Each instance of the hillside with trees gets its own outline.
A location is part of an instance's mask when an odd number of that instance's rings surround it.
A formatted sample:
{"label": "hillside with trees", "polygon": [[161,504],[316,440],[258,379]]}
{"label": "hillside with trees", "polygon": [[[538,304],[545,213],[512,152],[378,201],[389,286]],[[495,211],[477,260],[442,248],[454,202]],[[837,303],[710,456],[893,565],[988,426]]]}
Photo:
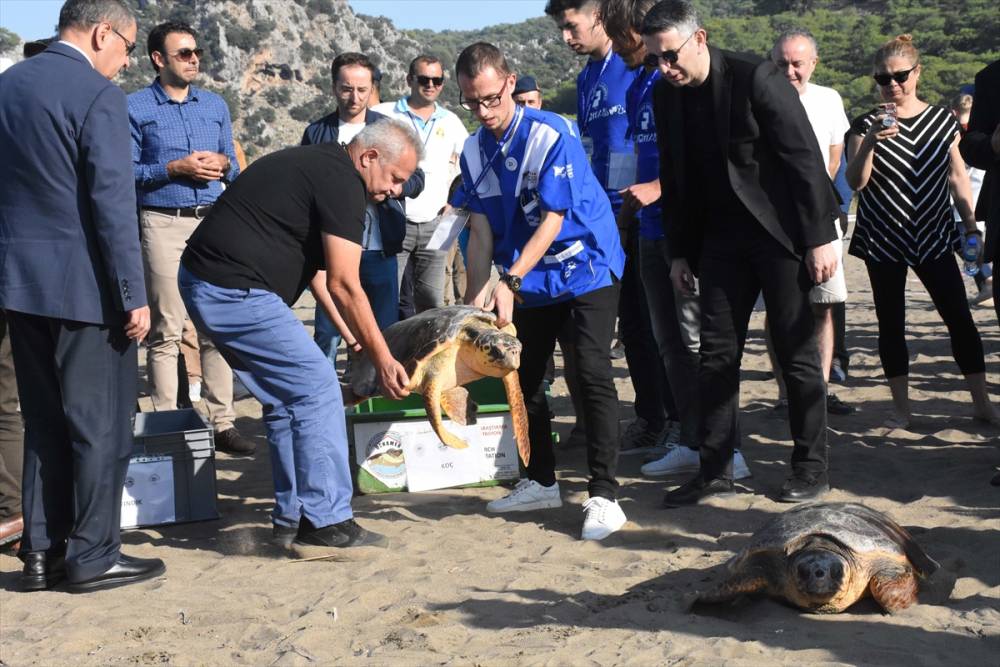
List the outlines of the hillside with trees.
{"label": "hillside with trees", "polygon": [[[206,51],[199,85],[222,94],[231,108],[235,133],[251,157],[297,143],[307,123],[335,109],[328,68],[335,55],[349,50],[368,53],[383,72],[383,99],[391,100],[407,93],[405,79],[407,63],[420,52],[440,57],[451,80],[455,58],[464,46],[479,40],[494,42],[506,52],[516,72],[536,76],[549,108],[567,114],[575,113],[575,76],[585,62],[562,43],[554,23],[546,17],[470,31],[401,31],[386,18],[356,15],[345,0],[130,0],[139,14],[139,48],[119,82],[128,92],[147,85],[155,75],[143,49],[149,28],[166,19],[186,20],[198,30],[200,44]],[[813,80],[840,91],[852,116],[870,108],[875,101],[870,58],[879,44],[898,33],[911,32],[923,53],[922,96],[932,103],[946,103],[981,68],[1000,57],[1000,15],[995,0],[940,1],[892,0],[845,2],[839,0],[700,0],[711,42],[719,47],[765,55],[779,31],[789,27],[806,27],[818,38],[821,60]],[[443,93],[443,103],[472,125],[471,115],[457,107],[458,89],[450,79]],[[0,55],[18,56],[21,40],[11,32],[0,29]],[[456,11],[480,11],[478,2],[455,2]]]}

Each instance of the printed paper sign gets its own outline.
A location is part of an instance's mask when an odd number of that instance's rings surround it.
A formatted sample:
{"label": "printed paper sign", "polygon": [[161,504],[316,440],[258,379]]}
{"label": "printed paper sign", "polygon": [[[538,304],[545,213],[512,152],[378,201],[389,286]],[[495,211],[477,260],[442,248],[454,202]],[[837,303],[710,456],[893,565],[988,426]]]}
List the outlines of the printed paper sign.
{"label": "printed paper sign", "polygon": [[429,250],[450,250],[455,241],[468,222],[470,213],[464,209],[452,209],[438,218],[439,222],[425,248]]}
{"label": "printed paper sign", "polygon": [[165,524],[176,522],[173,465],[173,460],[169,457],[136,457],[130,461],[123,491],[120,526],[124,528],[130,527]]}

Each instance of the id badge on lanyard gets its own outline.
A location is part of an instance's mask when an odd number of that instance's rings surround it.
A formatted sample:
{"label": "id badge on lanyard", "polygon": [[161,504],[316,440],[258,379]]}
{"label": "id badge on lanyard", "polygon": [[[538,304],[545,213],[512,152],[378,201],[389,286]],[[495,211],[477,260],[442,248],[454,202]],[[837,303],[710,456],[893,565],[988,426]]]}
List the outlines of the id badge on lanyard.
{"label": "id badge on lanyard", "polygon": [[470,211],[464,208],[453,208],[446,213],[439,217],[435,230],[424,248],[428,250],[449,250],[461,232],[467,224],[470,216]]}
{"label": "id badge on lanyard", "polygon": [[637,155],[634,151],[626,152],[611,151],[609,158],[609,168],[607,185],[607,189],[620,190],[635,184],[636,180],[637,166]]}

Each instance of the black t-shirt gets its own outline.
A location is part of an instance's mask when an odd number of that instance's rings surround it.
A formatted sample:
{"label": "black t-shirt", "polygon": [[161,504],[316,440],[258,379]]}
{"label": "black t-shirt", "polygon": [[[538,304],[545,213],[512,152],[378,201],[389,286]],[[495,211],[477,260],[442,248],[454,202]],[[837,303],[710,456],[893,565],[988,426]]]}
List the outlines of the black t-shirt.
{"label": "black t-shirt", "polygon": [[198,278],[221,287],[240,289],[259,288],[274,292],[290,306],[296,301],[317,271],[325,267],[320,231],[361,244],[367,196],[364,184],[344,148],[336,143],[284,149],[257,160],[228,187],[190,238],[182,259],[183,265]]}
{"label": "black t-shirt", "polygon": [[685,159],[691,167],[689,175],[702,184],[701,190],[705,193],[709,216],[708,225],[724,224],[732,218],[742,218],[748,215],[746,209],[733,190],[730,181],[727,164],[729,158],[720,145],[716,120],[710,75],[701,86],[683,88],[683,113],[685,132]]}

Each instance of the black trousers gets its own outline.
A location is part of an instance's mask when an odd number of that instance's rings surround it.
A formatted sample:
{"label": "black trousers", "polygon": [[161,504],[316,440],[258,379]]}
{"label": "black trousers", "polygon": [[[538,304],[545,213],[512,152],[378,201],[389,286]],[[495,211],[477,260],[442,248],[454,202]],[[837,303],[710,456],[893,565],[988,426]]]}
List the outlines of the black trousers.
{"label": "black trousers", "polygon": [[774,347],[788,392],[790,428],[794,446],[792,457],[792,469],[811,472],[825,471],[827,466],[826,435],[826,382],[823,378],[815,333],[815,319],[808,300],[808,292],[811,285],[802,262],[785,249],[754,220],[744,219],[715,228],[706,236],[699,264],[701,323],[699,390],[702,408],[701,435],[701,473],[705,478],[722,477],[731,478],[733,450],[739,446],[739,423],[740,367],[749,321],[758,293],[763,291]]}
{"label": "black trousers", "polygon": [[677,419],[677,413],[670,387],[653,333],[648,306],[639,268],[638,225],[634,223],[626,245],[626,263],[622,279],[618,310],[619,322],[619,336],[624,347],[626,362],[635,393],[634,409],[636,416],[644,419],[654,428],[661,427],[668,418]]}
{"label": "black trousers", "polygon": [[23,424],[18,409],[18,395],[9,334],[5,312],[0,309],[0,521],[21,513],[21,479],[23,463]]}
{"label": "black trousers", "polygon": [[[985,372],[983,347],[966,298],[965,287],[954,256],[950,252],[912,268],[928,292],[949,333],[953,355],[962,373],[966,375]],[[885,376],[891,378],[909,375],[909,358],[905,335],[905,285],[908,269],[907,264],[867,261],[867,265],[879,328],[878,344],[879,354]]]}
{"label": "black trousers", "polygon": [[563,354],[573,357],[580,401],[586,414],[585,428],[590,479],[588,486],[590,495],[613,499],[617,496],[618,483],[615,476],[619,449],[618,426],[619,405],[613,381],[609,352],[616,315],[619,287],[617,283],[560,303],[539,307],[514,309],[513,321],[523,346],[519,377],[528,415],[531,454],[527,472],[529,479],[547,486],[555,482],[555,454],[551,436],[551,420],[542,382],[547,362],[553,351],[557,333],[561,330],[570,332],[570,344],[563,348]]}
{"label": "black trousers", "polygon": [[132,424],[137,396],[137,346],[125,336],[122,326],[100,326],[8,311],[25,432],[24,471],[22,490],[25,529],[20,552],[43,551],[53,554],[65,553],[69,581],[85,580],[103,573],[118,559],[120,547],[120,511],[122,491],[132,446]]}

